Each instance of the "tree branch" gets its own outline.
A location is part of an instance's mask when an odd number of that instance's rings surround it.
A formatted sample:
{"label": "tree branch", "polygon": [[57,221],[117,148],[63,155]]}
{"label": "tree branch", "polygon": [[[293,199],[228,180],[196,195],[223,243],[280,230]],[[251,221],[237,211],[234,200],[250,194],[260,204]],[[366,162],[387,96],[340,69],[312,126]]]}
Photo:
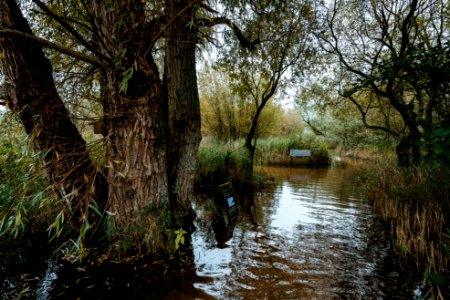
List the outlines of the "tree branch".
{"label": "tree branch", "polygon": [[233,32],[239,41],[242,47],[250,50],[254,50],[256,46],[257,45],[261,43],[262,42],[258,39],[251,41],[247,39],[239,27],[229,19],[227,18],[222,17],[219,17],[215,18],[205,18],[197,20],[197,26],[212,27],[218,25],[225,25],[229,27],[229,28],[233,30]]}
{"label": "tree branch", "polygon": [[412,22],[412,20],[417,9],[418,0],[412,0],[410,5],[410,9],[401,27],[401,34],[402,32],[401,39],[401,47],[399,52],[399,56],[400,58],[409,47],[410,46],[409,35],[410,26]]}
{"label": "tree branch", "polygon": [[357,108],[361,115],[361,118],[365,127],[369,129],[376,130],[384,131],[385,132],[391,134],[395,136],[398,136],[398,134],[388,128],[382,126],[372,125],[368,124],[366,117],[367,113],[366,111],[365,113],[362,107],[357,101],[356,99],[351,96],[347,96],[350,100]]}
{"label": "tree branch", "polygon": [[155,42],[164,35],[164,32],[168,29],[171,24],[191,7],[200,2],[202,1],[200,0],[193,0],[182,9],[174,16],[170,18],[170,22],[169,20],[160,31],[152,37],[153,42]]}
{"label": "tree branch", "polygon": [[325,133],[324,133],[312,124],[312,122],[308,119],[304,119],[305,123],[312,129],[314,134],[318,136],[325,136]]}
{"label": "tree branch", "polygon": [[43,12],[52,18],[56,21],[73,36],[76,40],[82,44],[85,48],[104,60],[109,61],[109,59],[104,55],[98,51],[87,41],[69,24],[60,16],[55,13],[48,8],[44,3],[39,0],[32,0]]}
{"label": "tree branch", "polygon": [[[337,56],[339,61],[344,68],[348,71],[362,78],[374,91],[376,93],[381,96],[388,97],[387,93],[379,88],[375,83],[375,78],[369,74],[367,74],[353,66],[351,64],[345,57],[341,50],[339,39],[335,31],[335,21],[337,14],[337,5],[335,1],[333,12],[331,16],[327,20],[327,25],[330,31],[331,39],[326,38],[322,35],[318,35],[318,37],[325,45],[321,44],[322,49],[328,53],[333,54]],[[326,45],[327,45],[332,49],[327,49]]]}
{"label": "tree branch", "polygon": [[67,55],[81,60],[88,63],[95,65],[99,67],[108,67],[105,63],[92,56],[87,55],[80,52],[75,51],[68,48],[38,37],[32,34],[26,33],[19,31],[10,29],[0,28],[0,36],[7,37],[16,37],[33,42]]}

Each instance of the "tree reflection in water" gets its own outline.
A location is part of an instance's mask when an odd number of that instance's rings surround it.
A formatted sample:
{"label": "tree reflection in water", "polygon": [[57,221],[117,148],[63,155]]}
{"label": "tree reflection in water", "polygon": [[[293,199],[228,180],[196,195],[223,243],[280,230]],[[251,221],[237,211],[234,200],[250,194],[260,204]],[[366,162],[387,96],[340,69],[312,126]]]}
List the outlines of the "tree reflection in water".
{"label": "tree reflection in water", "polygon": [[266,189],[246,192],[238,197],[239,202],[240,218],[233,237],[224,249],[204,246],[208,245],[205,227],[200,229],[194,235],[194,252],[198,276],[214,279],[208,283],[194,284],[195,287],[218,299],[325,299],[348,298],[355,299],[402,298],[411,298],[416,284],[415,279],[410,276],[401,276],[390,256],[392,250],[383,226],[377,221],[372,212],[371,206],[364,198],[360,189],[354,182],[355,169],[317,169],[263,168],[262,171],[272,177],[274,184]]}
{"label": "tree reflection in water", "polygon": [[[20,275],[0,280],[0,292],[4,292],[0,299],[8,299],[8,295],[14,296],[25,288],[30,288],[35,290],[24,290],[28,296],[34,295],[36,299],[115,299],[119,297],[126,299],[345,299],[411,299],[418,281],[410,274],[401,273],[396,266],[396,260],[390,257],[392,250],[385,230],[373,215],[371,206],[364,198],[360,189],[354,182],[355,169],[307,169],[265,168],[261,170],[272,178],[272,183],[263,189],[247,189],[235,197],[240,213],[232,238],[218,248],[212,225],[215,196],[200,196],[194,204],[198,214],[197,229],[193,235],[192,266],[170,275],[149,262],[139,261],[132,264],[107,264],[99,268],[73,269],[51,263],[47,264],[45,258],[38,274],[31,276],[34,281],[21,285]],[[174,271],[168,261],[158,267]]]}

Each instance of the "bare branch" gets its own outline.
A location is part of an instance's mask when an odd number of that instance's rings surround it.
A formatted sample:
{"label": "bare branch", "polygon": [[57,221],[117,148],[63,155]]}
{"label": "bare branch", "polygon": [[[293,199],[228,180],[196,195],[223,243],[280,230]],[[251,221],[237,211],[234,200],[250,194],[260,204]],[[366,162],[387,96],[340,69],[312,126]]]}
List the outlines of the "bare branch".
{"label": "bare branch", "polygon": [[415,13],[417,9],[418,0],[412,0],[408,14],[403,22],[401,29],[402,36],[401,45],[399,56],[402,56],[408,47],[410,46],[409,35],[410,26],[412,22]]}
{"label": "bare branch", "polygon": [[[387,97],[387,93],[379,88],[375,83],[373,78],[368,74],[360,70],[355,68],[346,58],[344,54],[341,50],[341,46],[339,42],[339,38],[336,33],[334,25],[337,14],[337,6],[336,2],[335,2],[331,17],[328,20],[327,24],[330,31],[331,37],[330,39],[319,35],[318,37],[325,45],[321,45],[322,49],[328,53],[333,54],[337,56],[340,63],[346,70],[358,76],[366,81],[366,82],[378,95]],[[327,49],[326,45],[331,48],[332,49]],[[374,57],[378,59],[378,54]]]}
{"label": "bare branch", "polygon": [[362,107],[358,102],[356,99],[351,96],[347,96],[348,99],[356,106],[360,113],[362,118],[363,123],[367,129],[378,130],[386,132],[395,136],[399,136],[398,133],[395,132],[388,128],[382,126],[372,125],[368,124],[366,117],[367,113],[366,111],[365,113]]}
{"label": "bare branch", "polygon": [[325,133],[324,133],[315,126],[312,123],[310,119],[304,119],[304,122],[312,129],[314,134],[318,136],[325,136]]}

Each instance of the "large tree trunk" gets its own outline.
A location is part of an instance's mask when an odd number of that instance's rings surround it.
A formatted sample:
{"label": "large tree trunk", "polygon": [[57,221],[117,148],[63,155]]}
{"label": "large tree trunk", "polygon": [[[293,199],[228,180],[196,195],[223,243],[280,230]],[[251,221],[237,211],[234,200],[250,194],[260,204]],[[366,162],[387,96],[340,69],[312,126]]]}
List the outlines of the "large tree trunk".
{"label": "large tree trunk", "polygon": [[[170,221],[168,199],[168,188],[166,168],[166,149],[163,119],[163,107],[160,92],[160,85],[157,78],[146,77],[149,87],[148,92],[125,95],[120,95],[117,90],[119,81],[113,72],[109,72],[106,80],[108,93],[105,115],[107,122],[107,149],[109,196],[107,209],[111,215],[111,224],[119,240],[124,238],[131,239],[135,247],[149,253],[155,253],[166,248],[167,244],[166,230],[170,227]],[[128,89],[133,90],[132,84]]]}
{"label": "large tree trunk", "polygon": [[194,215],[191,204],[199,143],[201,139],[200,124],[200,109],[197,83],[195,51],[197,39],[197,29],[189,25],[194,15],[190,0],[166,0],[167,15],[177,19],[169,20],[170,24],[166,34],[166,41],[165,80],[167,94],[168,130],[168,162],[170,193],[170,207],[176,214],[178,221],[183,228],[189,232],[192,227],[192,222]]}
{"label": "large tree trunk", "polygon": [[[95,17],[96,26],[99,30],[97,42],[100,52],[105,56],[112,55],[116,58],[115,65],[102,73],[102,96],[104,115],[109,194],[107,208],[112,241],[118,245],[119,252],[129,251],[150,254],[164,254],[170,252],[173,240],[173,217],[169,205],[168,178],[167,171],[165,109],[162,94],[162,86],[157,67],[151,55],[153,42],[146,26],[147,21],[142,1],[120,1],[110,2],[92,1],[92,13]],[[124,9],[129,10],[124,15]]]}
{"label": "large tree trunk", "polygon": [[[32,138],[35,151],[43,154],[43,162],[48,173],[49,184],[61,197],[65,197],[69,202],[72,212],[68,214],[70,224],[75,230],[79,228],[81,222],[85,221],[86,211],[93,197],[99,204],[107,190],[103,189],[104,177],[98,174],[92,164],[86,149],[86,145],[78,130],[69,118],[69,114],[56,90],[52,75],[52,66],[50,62],[44,55],[40,45],[20,38],[4,37],[0,39],[1,63],[3,68],[4,80],[7,90],[5,95],[9,101],[11,110],[18,115],[26,131]],[[31,29],[19,10],[15,0],[0,0],[0,21],[2,27],[32,34]],[[94,189],[91,187],[96,183],[100,186]]]}
{"label": "large tree trunk", "polygon": [[389,100],[392,105],[399,113],[402,117],[405,124],[409,131],[408,135],[403,137],[396,148],[399,167],[409,167],[412,165],[417,165],[421,160],[420,146],[421,134],[419,128],[419,124],[417,120],[417,115],[414,113],[413,108],[406,104],[403,99],[404,96],[402,88],[400,91],[395,91],[390,87],[388,85],[387,90],[389,93]]}
{"label": "large tree trunk", "polygon": [[[85,2],[93,32],[91,45],[98,57],[104,61],[101,78],[101,89],[104,112],[105,138],[108,178],[107,211],[110,237],[119,252],[138,251],[148,254],[167,254],[174,250],[175,230],[182,226],[188,232],[192,224],[193,211],[190,203],[200,137],[200,118],[195,65],[195,34],[186,28],[192,10],[190,1],[167,1],[168,11],[174,12],[164,34],[171,32],[168,39],[166,71],[167,97],[163,97],[162,86],[157,67],[152,56],[155,41],[159,36],[159,27],[150,28],[144,0],[95,1]],[[85,173],[91,178],[95,171],[89,159],[84,141],[68,117],[68,113],[57,93],[53,82],[51,64],[43,55],[39,45],[4,38],[0,47],[4,52],[5,74],[14,87],[14,109],[20,113],[27,131],[35,136],[36,150],[47,152],[46,159],[51,179],[58,183],[62,194],[76,192],[76,205],[80,207],[77,219],[81,218],[89,203],[89,192],[93,190],[85,180]],[[14,0],[0,0],[3,26],[31,33]]]}

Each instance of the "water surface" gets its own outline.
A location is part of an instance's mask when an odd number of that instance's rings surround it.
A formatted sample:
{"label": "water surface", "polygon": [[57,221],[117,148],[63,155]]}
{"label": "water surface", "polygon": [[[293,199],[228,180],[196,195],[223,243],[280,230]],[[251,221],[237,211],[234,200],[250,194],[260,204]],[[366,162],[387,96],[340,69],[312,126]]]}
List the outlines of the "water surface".
{"label": "water surface", "polygon": [[273,184],[271,188],[256,191],[253,198],[240,196],[240,218],[232,238],[224,249],[216,248],[211,231],[205,223],[194,235],[194,250],[197,275],[213,279],[208,282],[193,284],[197,288],[217,299],[359,299],[412,298],[412,288],[410,278],[403,278],[393,266],[393,261],[389,256],[391,252],[386,233],[374,216],[370,205],[365,199],[360,188],[355,183],[355,170],[351,168],[345,169],[321,169],[263,168],[262,171],[272,177]]}
{"label": "water surface", "polygon": [[35,264],[21,265],[19,269],[6,272],[0,268],[0,275],[15,272],[15,276],[0,279],[0,299],[213,299],[411,299],[417,284],[411,276],[399,271],[385,230],[375,217],[370,204],[365,199],[355,180],[356,168],[309,169],[287,168],[263,168],[259,170],[270,177],[271,184],[252,193],[237,193],[235,198],[241,212],[233,236],[224,246],[218,249],[211,223],[212,198],[199,196],[195,204],[198,215],[197,228],[193,235],[193,266],[171,282],[151,269],[152,262],[142,262],[138,264],[118,265],[111,264],[103,267],[68,268],[49,259],[37,260]]}

